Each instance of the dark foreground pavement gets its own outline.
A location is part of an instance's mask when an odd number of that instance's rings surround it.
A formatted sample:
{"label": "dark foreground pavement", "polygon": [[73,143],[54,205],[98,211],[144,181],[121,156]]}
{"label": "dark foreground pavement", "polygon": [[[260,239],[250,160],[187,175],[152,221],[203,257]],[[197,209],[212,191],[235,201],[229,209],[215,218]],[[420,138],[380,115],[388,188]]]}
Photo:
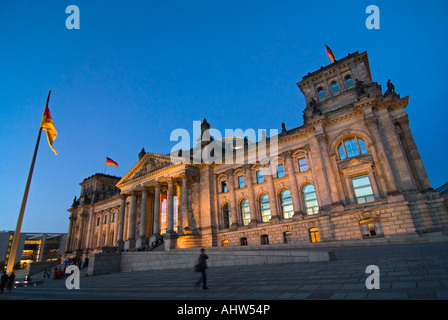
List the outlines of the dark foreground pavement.
{"label": "dark foreground pavement", "polygon": [[[80,279],[80,289],[67,290],[64,280],[45,280],[44,284],[28,287],[15,288],[12,292],[0,294],[0,302],[7,300],[142,300],[174,300],[191,302],[205,300],[371,300],[448,300],[448,242],[436,243],[328,248],[336,253],[336,260],[325,262],[302,263],[278,265],[264,265],[212,268],[207,270],[209,290],[204,290],[200,287],[194,288],[193,284],[200,276],[191,269],[179,270],[149,271],[91,276],[82,275]],[[375,265],[380,269],[379,289],[366,289],[366,280],[370,274],[365,272],[368,265]],[[42,280],[41,275],[36,275],[33,280]]]}

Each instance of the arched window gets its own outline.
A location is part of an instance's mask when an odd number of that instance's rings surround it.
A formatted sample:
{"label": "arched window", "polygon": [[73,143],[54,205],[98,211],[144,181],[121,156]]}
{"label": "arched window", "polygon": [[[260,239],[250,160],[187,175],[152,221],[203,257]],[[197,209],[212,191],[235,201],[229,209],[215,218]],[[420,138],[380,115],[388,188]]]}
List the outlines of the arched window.
{"label": "arched window", "polygon": [[365,143],[363,139],[356,137],[352,137],[354,138],[347,139],[338,145],[337,152],[338,150],[339,158],[342,160],[363,154],[367,153],[368,151]]}
{"label": "arched window", "polygon": [[229,228],[231,224],[231,211],[229,203],[228,202],[223,205],[222,210],[224,224],[224,228]]}
{"label": "arched window", "polygon": [[325,90],[321,87],[320,86],[317,90],[318,96],[318,98],[324,98],[326,95]]}
{"label": "arched window", "polygon": [[292,217],[294,213],[294,209],[293,208],[291,194],[289,190],[285,189],[280,194],[280,202],[282,211],[283,219],[287,219]]}
{"label": "arched window", "polygon": [[243,222],[243,225],[248,225],[250,222],[250,215],[249,202],[247,199],[243,199],[240,204],[241,213]]}
{"label": "arched window", "polygon": [[268,195],[264,194],[259,198],[260,213],[261,213],[262,222],[268,222],[271,218],[271,213],[269,199]]}
{"label": "arched window", "polygon": [[306,209],[306,214],[309,215],[318,213],[319,209],[317,199],[316,192],[314,186],[310,184],[308,184],[303,187],[303,191],[304,201]]}
{"label": "arched window", "polygon": [[334,82],[331,82],[330,87],[331,85],[331,89],[333,93],[339,91],[339,86],[337,82],[336,81],[332,81]]}
{"label": "arched window", "polygon": [[345,85],[346,87],[350,87],[350,86],[354,85],[354,81],[352,77],[349,75],[348,74],[345,78]]}

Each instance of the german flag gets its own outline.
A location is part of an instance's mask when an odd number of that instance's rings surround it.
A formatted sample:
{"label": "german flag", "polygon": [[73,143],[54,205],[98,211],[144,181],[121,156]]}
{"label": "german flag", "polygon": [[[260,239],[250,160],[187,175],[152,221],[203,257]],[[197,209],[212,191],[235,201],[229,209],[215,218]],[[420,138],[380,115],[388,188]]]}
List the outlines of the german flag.
{"label": "german flag", "polygon": [[118,163],[114,161],[108,157],[106,159],[106,165],[108,165],[118,167]]}
{"label": "german flag", "polygon": [[57,156],[58,152],[51,146],[56,138],[57,134],[57,130],[56,130],[52,120],[52,118],[48,107],[51,91],[50,89],[48,96],[41,124],[41,129],[45,130],[46,132],[47,139],[50,147]]}
{"label": "german flag", "polygon": [[336,60],[334,55],[331,49],[325,44],[327,54],[332,63],[334,63]]}

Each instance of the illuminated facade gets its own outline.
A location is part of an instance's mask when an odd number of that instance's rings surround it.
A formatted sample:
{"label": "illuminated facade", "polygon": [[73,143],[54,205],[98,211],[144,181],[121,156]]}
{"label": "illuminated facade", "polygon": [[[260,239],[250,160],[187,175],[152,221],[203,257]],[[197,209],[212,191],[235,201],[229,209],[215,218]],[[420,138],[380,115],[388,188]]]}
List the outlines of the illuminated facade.
{"label": "illuminated facade", "polygon": [[[93,185],[92,194],[99,194],[95,200],[84,202],[85,186],[79,200],[68,210],[71,214],[67,250],[73,253],[95,252],[97,248],[115,246],[127,250],[139,249],[163,237],[165,249],[192,247],[231,246],[282,244],[307,244],[314,242],[369,239],[375,237],[388,237],[392,240],[403,235],[417,235],[435,231],[446,233],[448,228],[448,216],[442,200],[432,188],[410,129],[408,117],[404,110],[408,103],[408,97],[400,98],[390,80],[384,93],[380,85],[372,81],[367,53],[355,53],[307,75],[297,85],[305,96],[306,107],[303,113],[304,125],[288,130],[284,126],[276,138],[278,142],[278,155],[274,172],[270,174],[261,162],[211,164],[188,157],[189,152],[179,151],[179,157],[190,161],[178,163],[172,162],[170,156],[141,151],[139,160],[123,178],[117,178],[99,174],[85,180]],[[198,142],[195,150],[222,143],[222,140]],[[244,145],[245,156],[252,148],[259,149],[259,144],[246,141]],[[210,126],[204,119],[201,128],[203,135]]]}

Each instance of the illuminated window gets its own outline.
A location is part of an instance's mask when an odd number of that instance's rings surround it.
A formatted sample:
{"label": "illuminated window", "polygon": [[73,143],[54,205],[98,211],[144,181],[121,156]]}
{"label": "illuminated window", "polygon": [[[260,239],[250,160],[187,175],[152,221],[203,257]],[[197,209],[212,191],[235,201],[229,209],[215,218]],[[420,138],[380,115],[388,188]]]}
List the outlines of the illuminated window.
{"label": "illuminated window", "polygon": [[346,140],[345,140],[341,143],[339,145],[337,149],[338,150],[339,158],[342,160],[363,154],[367,153],[368,151],[366,147],[366,145],[363,139],[359,138],[351,138]]}
{"label": "illuminated window", "polygon": [[260,197],[259,201],[261,217],[262,217],[262,222],[268,222],[271,218],[271,212],[270,208],[269,199],[268,195],[264,194]]}
{"label": "illuminated window", "polygon": [[310,230],[309,228],[310,241],[313,242],[320,242],[320,239],[319,232],[318,228],[311,228]]}
{"label": "illuminated window", "polygon": [[292,202],[291,194],[289,190],[285,189],[280,194],[280,201],[282,213],[284,219],[292,218],[292,217],[294,213]]}
{"label": "illuminated window", "polygon": [[368,219],[362,220],[359,222],[360,226],[362,235],[363,238],[372,237],[383,236],[383,232],[382,228],[381,223],[378,218],[372,218]]}
{"label": "illuminated window", "polygon": [[223,239],[222,244],[223,247],[227,247],[228,245],[228,240],[224,240]]}
{"label": "illuminated window", "polygon": [[167,196],[165,195],[161,195],[161,200],[160,211],[161,209],[160,216],[160,232],[161,234],[165,234],[167,230]]}
{"label": "illuminated window", "polygon": [[352,183],[355,194],[356,199],[358,204],[363,203],[370,202],[375,200],[373,192],[368,175],[361,175],[363,176],[359,176],[351,178]]}
{"label": "illuminated window", "polygon": [[243,199],[240,204],[241,214],[242,215],[243,225],[248,225],[250,222],[251,221],[250,216],[249,202],[247,199]]}
{"label": "illuminated window", "polygon": [[314,186],[310,184],[308,184],[303,187],[303,193],[306,211],[306,214],[309,215],[318,213],[319,209],[317,199],[316,192]]}
{"label": "illuminated window", "polygon": [[224,223],[224,228],[229,228],[231,224],[231,211],[229,203],[225,203],[222,210]]}

